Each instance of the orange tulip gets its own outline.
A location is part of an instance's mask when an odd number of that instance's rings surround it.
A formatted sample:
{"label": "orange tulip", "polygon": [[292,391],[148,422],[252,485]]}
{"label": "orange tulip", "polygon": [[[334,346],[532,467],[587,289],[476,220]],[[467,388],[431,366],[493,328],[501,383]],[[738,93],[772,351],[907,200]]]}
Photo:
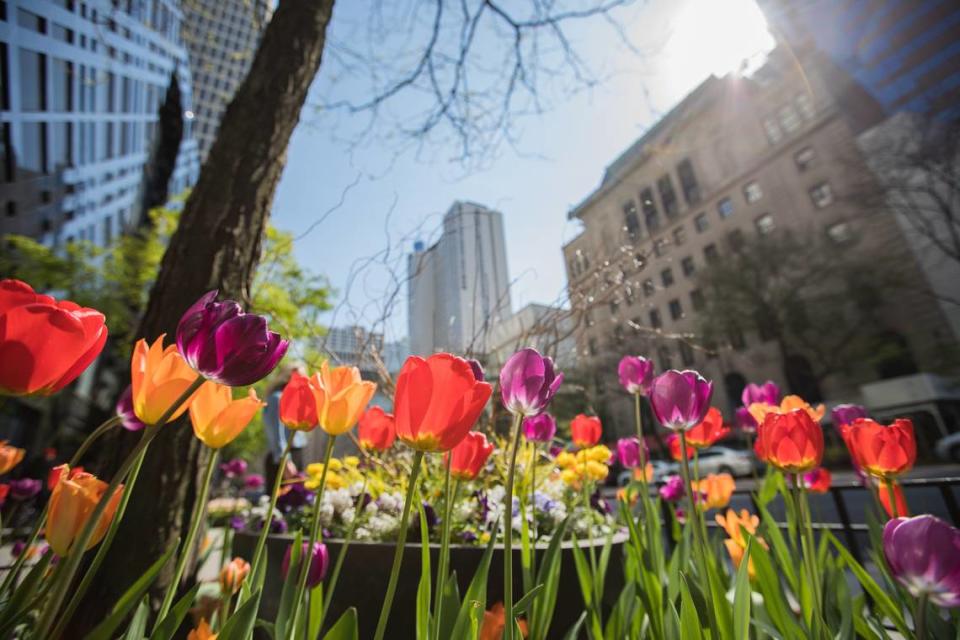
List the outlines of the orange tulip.
{"label": "orange tulip", "polygon": [[[681,444],[680,436],[676,433],[672,433],[667,436],[666,442],[671,456],[677,462],[682,461]],[[695,453],[695,448],[687,444],[686,451],[688,459],[692,459]]]}
{"label": "orange tulip", "polygon": [[280,420],[287,428],[302,431],[311,431],[318,425],[317,401],[309,378],[294,370],[289,380],[282,391],[279,408],[279,414]]}
{"label": "orange tulip", "polygon": [[7,444],[7,441],[0,441],[0,475],[6,474],[23,460],[25,454],[25,450]]}
{"label": "orange tulip", "polygon": [[[716,514],[716,520],[725,530],[730,538],[723,540],[735,568],[739,570],[747,544],[746,537],[743,533],[743,529],[752,536],[756,534],[759,524],[759,518],[755,515],[751,515],[746,509],[742,509],[739,515],[732,509],[728,509],[725,516],[720,514]],[[751,579],[755,578],[755,570],[752,558],[748,562],[748,575]],[[767,549],[767,545],[763,539],[754,537],[755,541]]]}
{"label": "orange tulip", "polygon": [[[105,492],[108,485],[91,474],[83,472],[76,474],[71,474],[68,465],[60,465],[56,487],[53,488],[49,503],[46,530],[46,538],[51,548],[61,557],[67,557],[75,538],[79,536]],[[85,550],[92,548],[100,542],[106,533],[115,513],[123,492],[122,485],[112,497],[96,526]]]}
{"label": "orange tulip", "polygon": [[206,619],[201,619],[199,625],[188,633],[187,640],[216,640],[218,634],[213,633]]}
{"label": "orange tulip", "polygon": [[467,361],[447,353],[439,353],[426,358],[411,356],[405,362],[397,378],[395,398],[395,421],[397,437],[413,448],[425,452],[449,451],[463,439],[477,421],[492,392],[490,384],[477,380],[473,369]]}
{"label": "orange tulip", "polygon": [[581,448],[590,447],[598,443],[602,434],[602,427],[600,419],[595,416],[587,416],[583,414],[578,414],[572,421],[570,425],[571,439],[576,446]]}
{"label": "orange tulip", "polygon": [[822,494],[828,492],[830,488],[832,480],[832,475],[830,471],[823,467],[818,467],[803,475],[803,484],[807,491],[813,493],[818,493]]}
{"label": "orange tulip", "polygon": [[[134,348],[131,365],[132,396],[134,411],[139,419],[147,425],[153,425],[159,422],[162,417],[197,379],[198,375],[185,361],[178,351],[176,345],[163,347],[164,335],[162,335],[150,345],[143,339],[138,340]],[[188,409],[190,402],[196,397],[196,393],[178,407],[168,419],[172,422]]]}
{"label": "orange tulip", "polygon": [[711,407],[703,421],[686,432],[686,438],[688,445],[700,449],[711,446],[721,439],[727,436],[731,430],[724,426],[722,414],[717,408]]}
{"label": "orange tulip", "polygon": [[355,425],[376,391],[377,386],[374,382],[363,381],[358,368],[345,366],[330,368],[327,362],[323,362],[320,370],[310,380],[316,403],[320,428],[332,436],[344,434]]}
{"label": "orange tulip", "polygon": [[916,461],[916,444],[913,423],[908,419],[898,419],[888,426],[884,426],[870,419],[860,418],[841,427],[841,434],[850,452],[855,464],[873,476],[887,479],[896,477],[910,470]]}
{"label": "orange tulip", "polygon": [[221,593],[226,596],[232,596],[238,592],[251,569],[251,565],[241,557],[236,557],[222,569],[219,575],[219,581],[221,589]]}
{"label": "orange tulip", "polygon": [[368,450],[385,451],[392,446],[396,438],[396,431],[393,415],[385,412],[381,407],[373,406],[364,413],[358,424],[358,438],[361,446]]}
{"label": "orange tulip", "polygon": [[[483,619],[479,636],[479,640],[501,640],[504,632],[506,621],[506,616],[504,606],[502,602],[498,602],[489,610],[484,612]],[[521,618],[517,618],[517,624],[521,630],[522,637],[526,638],[528,634],[528,628],[525,620]]]}
{"label": "orange tulip", "polygon": [[819,424],[804,409],[796,409],[788,413],[768,413],[758,427],[755,451],[759,459],[789,473],[799,473],[808,471],[820,465],[824,448],[823,432]]}
{"label": "orange tulip", "polygon": [[768,413],[782,414],[788,413],[800,409],[804,410],[812,420],[819,422],[825,414],[826,409],[823,404],[818,405],[816,408],[812,407],[800,397],[795,395],[792,395],[784,397],[779,406],[760,403],[753,403],[748,408],[751,415],[756,421],[758,425],[762,423]]}
{"label": "orange tulip", "polygon": [[452,477],[462,480],[471,480],[477,477],[494,449],[494,444],[488,442],[485,435],[479,432],[471,431],[451,450],[445,456],[449,463]]}
{"label": "orange tulip", "polygon": [[727,473],[711,474],[698,481],[692,483],[695,494],[699,494],[697,504],[705,510],[726,507],[736,487],[733,477]]}
{"label": "orange tulip", "polygon": [[266,404],[259,400],[254,389],[250,388],[247,397],[234,400],[231,387],[207,381],[200,388],[191,403],[189,410],[194,432],[198,439],[212,449],[219,449],[230,443],[244,430],[258,410]]}

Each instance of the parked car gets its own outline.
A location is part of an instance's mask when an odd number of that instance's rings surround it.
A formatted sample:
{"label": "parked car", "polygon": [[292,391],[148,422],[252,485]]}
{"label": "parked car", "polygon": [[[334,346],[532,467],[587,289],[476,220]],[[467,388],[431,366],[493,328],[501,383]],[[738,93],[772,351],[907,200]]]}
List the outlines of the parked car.
{"label": "parked car", "polygon": [[[679,473],[679,468],[676,463],[667,461],[654,459],[649,461],[653,468],[653,473],[652,482],[662,482],[669,476]],[[630,482],[634,470],[629,469],[621,471],[617,477],[618,486],[625,486]]]}
{"label": "parked car", "polygon": [[938,458],[949,461],[960,463],[960,432],[957,432],[942,438],[937,441],[935,445],[935,452]]}
{"label": "parked car", "polygon": [[752,473],[755,463],[755,458],[752,452],[744,450],[738,450],[720,446],[716,446],[704,450],[699,453],[699,471],[701,476],[710,473],[728,473],[735,477],[745,476]]}

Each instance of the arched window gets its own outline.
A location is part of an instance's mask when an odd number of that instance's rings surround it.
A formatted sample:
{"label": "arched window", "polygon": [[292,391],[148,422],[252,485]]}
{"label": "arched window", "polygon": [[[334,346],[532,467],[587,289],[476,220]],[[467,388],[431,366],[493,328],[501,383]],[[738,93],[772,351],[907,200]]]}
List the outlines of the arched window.
{"label": "arched window", "polygon": [[814,375],[812,366],[807,358],[799,355],[791,355],[786,357],[785,370],[787,381],[792,393],[800,396],[809,403],[821,402],[823,398],[819,383]]}
{"label": "arched window", "polygon": [[738,372],[728,372],[724,377],[724,384],[729,402],[732,407],[736,407],[740,405],[743,391],[747,383],[746,378]]}

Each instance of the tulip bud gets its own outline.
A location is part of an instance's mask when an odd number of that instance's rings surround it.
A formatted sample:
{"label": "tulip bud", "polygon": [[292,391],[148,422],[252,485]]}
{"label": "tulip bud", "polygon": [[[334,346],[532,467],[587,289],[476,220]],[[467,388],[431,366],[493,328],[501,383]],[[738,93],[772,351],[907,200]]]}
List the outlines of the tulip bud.
{"label": "tulip bud", "polygon": [[222,569],[219,575],[219,581],[222,595],[229,597],[237,593],[252,568],[247,561],[240,557],[236,557]]}
{"label": "tulip bud", "polygon": [[[324,579],[328,567],[329,559],[328,551],[326,545],[320,542],[316,542],[313,547],[313,551],[310,555],[310,565],[308,570],[307,583],[308,588],[316,587]],[[291,556],[293,548],[291,544],[287,549],[281,567],[282,574],[285,579],[290,569]],[[309,542],[302,543],[301,562],[309,547]]]}
{"label": "tulip bud", "polygon": [[549,413],[544,412],[538,415],[524,418],[522,425],[524,435],[527,440],[531,442],[548,443],[552,441],[556,433],[557,426],[556,421]]}

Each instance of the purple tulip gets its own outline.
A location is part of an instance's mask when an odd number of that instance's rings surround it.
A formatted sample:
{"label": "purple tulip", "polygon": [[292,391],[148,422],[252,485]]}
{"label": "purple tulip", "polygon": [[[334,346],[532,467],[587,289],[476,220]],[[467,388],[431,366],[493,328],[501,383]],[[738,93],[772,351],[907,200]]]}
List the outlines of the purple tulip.
{"label": "purple tulip", "polygon": [[121,420],[121,426],[129,431],[139,431],[147,427],[136,415],[133,407],[132,394],[132,386],[128,385],[117,402],[115,409],[117,415]]}
{"label": "purple tulip", "polygon": [[883,533],[883,551],[893,575],[915,598],[925,595],[936,605],[949,608],[960,607],[960,530],[931,515],[922,515],[917,517],[892,519],[885,525]]}
{"label": "purple tulip", "polygon": [[231,518],[229,522],[229,527],[235,531],[243,531],[246,527],[246,521],[242,516],[236,515]]}
{"label": "purple tulip", "polygon": [[177,349],[191,367],[206,378],[230,386],[246,386],[259,381],[271,372],[286,353],[289,343],[274,332],[268,330],[267,321],[263,316],[245,313],[237,302],[231,301],[215,302],[218,291],[214,290],[201,297],[182,317],[177,328]]}
{"label": "purple tulip", "polygon": [[841,404],[831,408],[831,418],[834,425],[837,429],[846,424],[850,424],[856,419],[869,417],[867,410],[862,405],[848,404]]}
{"label": "purple tulip", "polygon": [[265,484],[265,480],[263,476],[259,474],[249,474],[244,479],[244,487],[248,490],[260,490]]}
{"label": "purple tulip", "polygon": [[621,359],[618,367],[619,383],[631,394],[649,395],[654,373],[654,363],[650,360],[640,356],[633,356],[627,355]]}
{"label": "purple tulip", "polygon": [[557,427],[556,420],[548,413],[542,413],[538,415],[525,418],[522,424],[525,438],[529,441],[533,442],[548,443],[552,441],[556,433]]}
{"label": "purple tulip", "polygon": [[747,433],[756,433],[758,425],[755,419],[746,407],[738,407],[735,412],[736,422],[737,425],[740,430]]}
{"label": "purple tulip", "polygon": [[769,380],[761,385],[751,383],[746,385],[742,393],[741,399],[743,406],[748,408],[752,404],[757,403],[771,405],[779,405],[780,401],[780,388],[772,381]]}
{"label": "purple tulip", "polygon": [[638,437],[627,437],[618,439],[616,448],[617,450],[617,457],[624,468],[634,468],[640,465],[640,449],[641,445]]}
{"label": "purple tulip", "polygon": [[234,458],[227,462],[220,464],[220,470],[226,477],[230,478],[242,476],[246,473],[248,466],[247,462],[241,458]]}
{"label": "purple tulip", "polygon": [[684,484],[680,475],[674,475],[667,478],[665,482],[659,489],[660,498],[668,502],[677,502],[681,500],[685,494]]}
{"label": "purple tulip", "polygon": [[26,548],[26,543],[21,540],[17,540],[13,545],[10,552],[13,557],[19,557],[23,553]]}
{"label": "purple tulip", "polygon": [[24,478],[15,480],[9,481],[9,494],[12,499],[20,501],[30,500],[40,493],[43,483],[39,479]]}
{"label": "purple tulip", "polygon": [[[325,576],[329,562],[329,555],[326,545],[320,542],[315,542],[313,546],[313,552],[311,555],[311,563],[308,571],[307,582],[307,587],[312,588],[318,586]],[[287,549],[281,566],[282,574],[285,578],[289,570],[293,545],[289,545]],[[307,553],[309,546],[309,541],[302,543],[301,557]]]}
{"label": "purple tulip", "polygon": [[481,364],[478,360],[474,359],[467,359],[467,362],[470,366],[473,372],[474,376],[477,381],[485,381],[485,373],[483,368]]}
{"label": "purple tulip", "polygon": [[542,413],[555,395],[563,380],[563,374],[555,371],[554,364],[551,358],[543,356],[533,348],[525,348],[512,355],[500,371],[500,381],[503,404],[508,411],[515,415],[532,416]]}
{"label": "purple tulip", "polygon": [[694,427],[703,420],[710,406],[713,388],[712,382],[708,381],[695,371],[689,370],[684,371],[668,370],[655,378],[652,384],[649,399],[653,411],[658,420],[664,427],[676,431],[683,431]]}

